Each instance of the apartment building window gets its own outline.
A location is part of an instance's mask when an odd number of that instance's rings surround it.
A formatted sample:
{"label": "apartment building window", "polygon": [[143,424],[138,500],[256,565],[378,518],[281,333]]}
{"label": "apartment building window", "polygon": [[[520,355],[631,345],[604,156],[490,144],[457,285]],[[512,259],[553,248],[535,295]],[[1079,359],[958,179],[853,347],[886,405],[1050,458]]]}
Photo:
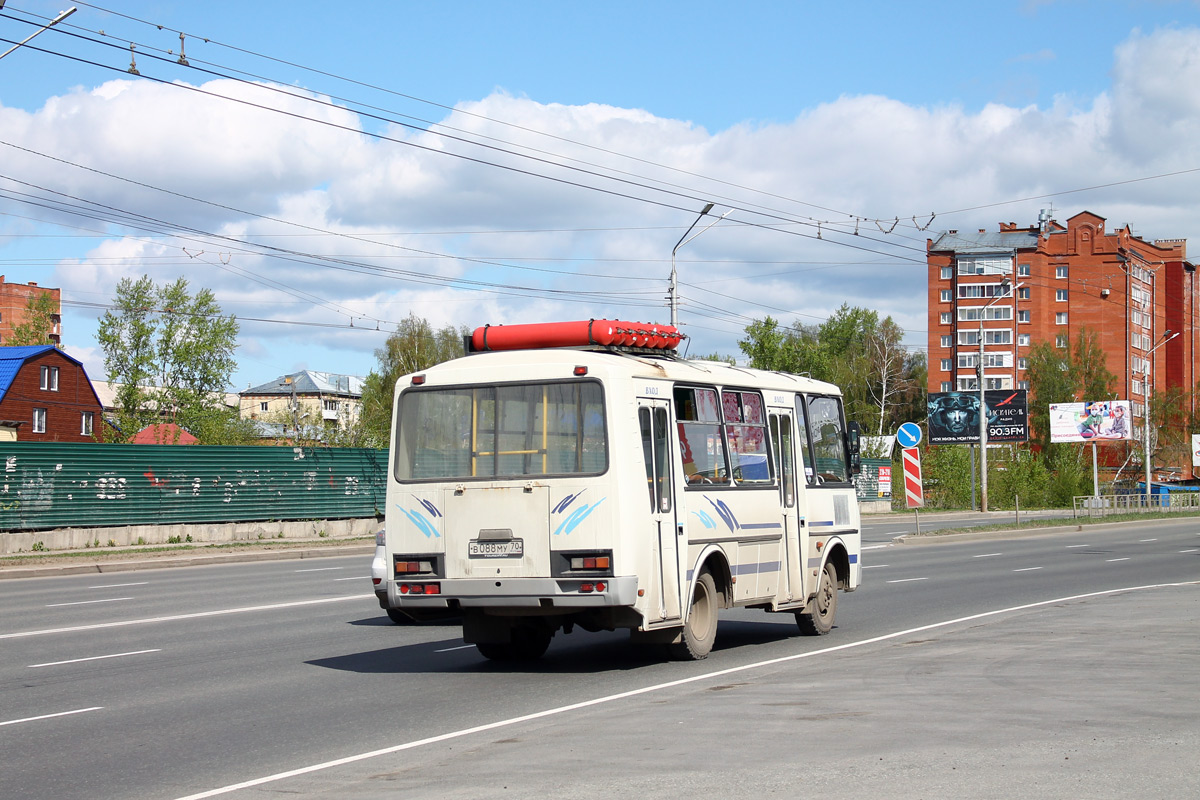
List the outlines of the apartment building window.
{"label": "apartment building window", "polygon": [[1028,310],[1018,310],[1018,323],[1031,323],[1031,312]]}
{"label": "apartment building window", "polygon": [[1057,312],[1055,315],[1055,320],[1057,325],[1068,325],[1068,312]]}
{"label": "apartment building window", "polygon": [[94,412],[87,411],[81,413],[81,435],[86,436],[92,435],[94,426]]}
{"label": "apartment building window", "polygon": [[952,279],[953,274],[953,268],[949,266],[944,266],[940,268],[940,278],[944,280]]}
{"label": "apartment building window", "polygon": [[941,366],[940,368],[942,372],[951,371],[952,367],[952,363],[951,359],[941,359],[940,362]]}
{"label": "apartment building window", "polygon": [[1142,380],[1138,379],[1131,380],[1131,389],[1132,393],[1142,395],[1140,394],[1144,394],[1144,384]]}
{"label": "apartment building window", "polygon": [[[1012,363],[1012,353],[985,352],[983,356],[983,363],[986,368],[1010,368]],[[959,369],[974,369],[979,362],[979,353],[961,353],[958,357],[958,363]]]}
{"label": "apartment building window", "polygon": [[1068,338],[1066,334],[1058,334],[1056,337],[1056,347],[1060,349],[1065,349],[1068,344]]}
{"label": "apartment building window", "polygon": [[998,275],[1008,274],[1011,269],[1011,257],[1007,256],[993,257],[961,257],[957,259],[958,275],[983,275],[987,274]]}
{"label": "apartment building window", "polygon": [[1056,292],[1056,302],[1066,302],[1068,298],[1068,290],[1064,289],[1057,289]]}
{"label": "apartment building window", "polygon": [[951,324],[953,320],[953,316],[952,312],[940,312],[940,324]]}
{"label": "apartment building window", "polygon": [[940,335],[940,346],[944,348],[952,347],[953,344],[951,335]]}
{"label": "apartment building window", "polygon": [[268,411],[269,402],[263,400],[260,404],[260,411],[264,412]]}
{"label": "apartment building window", "polygon": [[1018,359],[1018,368],[1021,370],[1027,370],[1027,358],[1022,357]]}
{"label": "apartment building window", "polygon": [[940,392],[947,392],[952,391],[952,382],[948,381],[943,381],[940,385]]}
{"label": "apartment building window", "polygon": [[964,307],[960,306],[958,310],[958,317],[960,321],[980,321],[981,319],[993,321],[1002,321],[1012,319],[1012,306],[1002,305],[1003,306],[982,307],[984,306]]}
{"label": "apartment building window", "polygon": [[41,366],[40,371],[40,389],[47,391],[58,391],[59,387],[59,368],[52,366]]}
{"label": "apartment building window", "polygon": [[1029,277],[1031,273],[1031,269],[1030,264],[1026,263],[1018,264],[1018,277]]}
{"label": "apartment building window", "polygon": [[978,346],[979,342],[979,332],[974,330],[970,330],[966,331],[958,331],[958,344],[961,346]]}
{"label": "apartment building window", "polygon": [[959,377],[957,380],[957,385],[958,391],[978,391],[978,380],[974,377]]}
{"label": "apartment building window", "polygon": [[960,369],[974,369],[978,363],[978,353],[960,353],[958,356],[958,365]]}
{"label": "apartment building window", "polygon": [[1149,334],[1132,333],[1131,336],[1131,346],[1144,350],[1150,350],[1151,344]]}
{"label": "apartment building window", "polygon": [[952,290],[940,290],[940,302],[948,303],[952,301]]}
{"label": "apartment building window", "polygon": [[1031,334],[1020,334],[1018,337],[1018,346],[1026,347],[1030,346],[1031,342]]}
{"label": "apartment building window", "polygon": [[43,408],[33,408],[33,418],[32,433],[45,433],[47,421],[47,409]]}
{"label": "apartment building window", "polygon": [[1029,389],[1029,381],[1023,380],[1018,382],[1018,389],[1027,390]]}
{"label": "apartment building window", "polygon": [[1002,292],[1000,283],[991,284],[973,283],[971,284],[960,284],[958,288],[958,297],[964,299],[990,299],[998,296],[1005,297],[1011,295],[1011,286],[1006,286]]}
{"label": "apartment building window", "polygon": [[1011,378],[1001,377],[991,377],[986,378],[985,387],[986,389],[997,390],[1011,388]]}
{"label": "apartment building window", "polygon": [[1068,275],[1068,265],[1056,265],[1055,270],[1055,275],[1056,279],[1067,279]]}
{"label": "apartment building window", "polygon": [[1018,290],[1018,298],[1021,300],[1029,300],[1031,295],[1030,294],[1030,287],[1020,287]]}

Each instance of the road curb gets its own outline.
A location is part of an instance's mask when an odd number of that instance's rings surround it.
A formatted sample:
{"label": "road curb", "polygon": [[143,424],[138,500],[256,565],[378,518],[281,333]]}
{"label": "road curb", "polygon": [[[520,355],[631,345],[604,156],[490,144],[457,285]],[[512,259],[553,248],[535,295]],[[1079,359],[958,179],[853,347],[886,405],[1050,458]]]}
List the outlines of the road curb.
{"label": "road curb", "polygon": [[374,544],[356,544],[350,545],[225,553],[195,554],[150,558],[122,561],[97,561],[85,563],[57,564],[45,564],[27,567],[0,567],[0,580],[9,579],[104,573],[116,573],[152,569],[198,566],[226,563],[236,563],[360,555],[367,556],[374,553]]}
{"label": "road curb", "polygon": [[1053,526],[976,532],[964,531],[942,534],[934,533],[918,535],[914,534],[903,534],[892,539],[893,544],[914,545],[925,545],[967,541],[978,541],[994,539],[1017,538],[1066,533],[1082,532],[1086,529],[1103,529],[1140,526],[1145,524],[1145,521],[1134,520],[1118,522],[1082,524],[1077,523]]}

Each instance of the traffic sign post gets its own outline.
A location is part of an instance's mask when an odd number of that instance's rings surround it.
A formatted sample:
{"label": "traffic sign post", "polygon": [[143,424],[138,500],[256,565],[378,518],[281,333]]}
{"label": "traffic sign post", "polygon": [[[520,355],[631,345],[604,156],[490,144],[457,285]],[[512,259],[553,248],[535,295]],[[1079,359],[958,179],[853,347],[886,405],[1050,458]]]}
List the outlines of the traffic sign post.
{"label": "traffic sign post", "polygon": [[914,510],[916,529],[916,534],[920,536],[919,513],[919,508],[924,506],[924,496],[920,454],[920,450],[915,447],[904,448],[902,455],[905,492],[907,507]]}
{"label": "traffic sign post", "polygon": [[920,451],[917,447],[909,447],[902,450],[902,455],[904,474],[904,484],[907,507],[913,509],[923,507],[925,503],[924,498]]}
{"label": "traffic sign post", "polygon": [[896,437],[897,443],[903,448],[915,448],[920,442],[922,438],[922,431],[919,425],[913,422],[906,422],[899,427]]}

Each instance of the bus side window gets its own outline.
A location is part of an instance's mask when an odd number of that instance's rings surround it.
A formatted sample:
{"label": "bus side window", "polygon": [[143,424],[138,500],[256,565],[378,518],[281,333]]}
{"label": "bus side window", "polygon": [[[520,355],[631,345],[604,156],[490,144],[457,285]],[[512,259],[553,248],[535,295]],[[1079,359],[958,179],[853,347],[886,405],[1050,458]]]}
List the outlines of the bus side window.
{"label": "bus side window", "polygon": [[845,482],[849,480],[846,440],[839,399],[834,397],[814,397],[809,399],[809,407],[812,417],[813,431],[815,435],[812,443],[816,472],[822,482]]}
{"label": "bus side window", "polygon": [[716,389],[708,388],[677,387],[673,393],[675,403],[681,454],[686,482],[692,486],[729,483],[729,473],[720,422]]}
{"label": "bus side window", "polygon": [[770,425],[773,455],[778,466],[783,503],[784,507],[791,507],[795,505],[795,471],[793,457],[793,447],[790,417],[784,415],[771,414]]}

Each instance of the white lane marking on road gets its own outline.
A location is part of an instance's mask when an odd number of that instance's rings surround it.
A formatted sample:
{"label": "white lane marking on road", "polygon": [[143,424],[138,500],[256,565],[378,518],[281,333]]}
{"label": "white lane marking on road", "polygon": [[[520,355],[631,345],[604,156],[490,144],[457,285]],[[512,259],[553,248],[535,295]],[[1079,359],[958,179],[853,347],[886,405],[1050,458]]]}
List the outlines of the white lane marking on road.
{"label": "white lane marking on road", "polygon": [[117,598],[109,598],[93,600],[50,604],[46,605],[47,608],[54,607],[72,606],[122,601],[132,600],[132,597],[119,597]]}
{"label": "white lane marking on road", "polygon": [[87,708],[77,709],[69,711],[55,713],[20,719],[5,721],[0,721],[0,726],[11,725],[65,716],[103,709],[103,707],[89,707]]}
{"label": "white lane marking on road", "polygon": [[481,725],[278,773],[182,797],[176,800],[200,800],[312,773],[481,733],[610,703],[621,700],[729,675],[852,649],[904,637],[931,630],[1062,603],[1135,591],[1200,585],[1200,581],[1148,585],[1101,591],[1053,599],[966,616],[822,649],[775,658],[684,678]]}
{"label": "white lane marking on road", "polygon": [[133,586],[148,585],[150,582],[134,582],[132,583],[109,584],[105,585],[93,586],[86,587],[89,589],[104,589],[128,587]]}
{"label": "white lane marking on road", "polygon": [[884,549],[892,547],[893,545],[889,543],[881,544],[865,546],[859,549],[863,551],[870,550]]}
{"label": "white lane marking on road", "polygon": [[1138,541],[1142,543],[1149,542],[1154,542],[1158,540],[1157,538],[1150,538],[1148,539],[1143,539]]}
{"label": "white lane marking on road", "polygon": [[890,566],[886,564],[879,564],[875,565],[864,565],[862,569],[884,568]]}
{"label": "white lane marking on road", "polygon": [[980,558],[995,557],[1003,555],[1002,553],[990,553],[986,554],[980,554],[972,556],[974,558]]}
{"label": "white lane marking on road", "polygon": [[91,661],[115,658],[157,652],[161,652],[161,649],[149,649],[142,650],[88,657],[55,662],[51,662],[29,665],[29,668],[34,668],[63,665]]}
{"label": "white lane marking on road", "polygon": [[370,576],[356,576],[354,577],[345,577],[336,579],[332,579],[333,582],[346,581],[357,581],[370,580]]}
{"label": "white lane marking on road", "polygon": [[1105,563],[1110,563],[1123,561],[1130,560],[1130,557],[1122,557],[1124,558],[1107,559]]}
{"label": "white lane marking on road", "polygon": [[1013,572],[1020,572],[1040,570],[1044,568],[1040,566],[1024,568],[1014,569]]}
{"label": "white lane marking on road", "polygon": [[294,570],[294,572],[299,573],[313,572],[328,571],[335,571],[342,570],[344,567],[329,567],[325,568],[311,568]]}
{"label": "white lane marking on road", "polygon": [[1196,549],[1192,548],[1194,549],[1187,549],[1179,551],[1181,553],[1187,553],[1200,552],[1200,550]]}
{"label": "white lane marking on road", "polygon": [[918,578],[901,579],[886,581],[890,584],[895,583],[900,583],[920,581],[928,580],[928,577],[920,577]]}
{"label": "white lane marking on road", "polygon": [[108,628],[174,621],[261,611],[292,608],[303,606],[339,602],[347,600],[361,600],[365,599],[376,600],[372,593],[348,595],[331,598],[323,598],[265,605],[182,614],[58,628],[8,633],[0,633],[0,640],[22,638],[43,635],[84,631]]}
{"label": "white lane marking on road", "polygon": [[1077,544],[1073,545],[1070,545],[1066,546],[1066,549],[1079,548],[1087,547],[1091,545],[1088,544]]}
{"label": "white lane marking on road", "polygon": [[473,643],[468,645],[459,646],[443,649],[435,650],[434,653],[442,653],[465,649],[474,648],[475,646]]}

